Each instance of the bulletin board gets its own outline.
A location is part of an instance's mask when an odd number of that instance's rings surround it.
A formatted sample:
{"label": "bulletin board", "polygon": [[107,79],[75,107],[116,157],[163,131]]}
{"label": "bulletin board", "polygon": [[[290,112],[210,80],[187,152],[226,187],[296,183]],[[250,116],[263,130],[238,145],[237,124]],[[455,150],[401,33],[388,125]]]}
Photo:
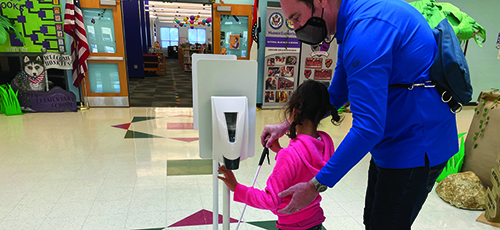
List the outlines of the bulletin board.
{"label": "bulletin board", "polygon": [[63,27],[64,19],[63,20],[64,13],[61,5],[60,0],[0,0],[0,15],[9,19],[15,21],[16,28],[20,31],[25,40],[24,44],[18,39],[14,35],[10,35],[9,40],[4,44],[0,46],[0,52],[35,52],[40,53],[42,48],[46,48],[50,52],[66,52]]}
{"label": "bulletin board", "polygon": [[282,9],[278,7],[267,6],[266,32],[265,66],[263,88],[264,88],[263,103],[263,108],[274,108],[283,106],[291,96],[296,86],[299,69],[298,63],[301,44],[297,38],[294,30],[293,23],[284,16]]}

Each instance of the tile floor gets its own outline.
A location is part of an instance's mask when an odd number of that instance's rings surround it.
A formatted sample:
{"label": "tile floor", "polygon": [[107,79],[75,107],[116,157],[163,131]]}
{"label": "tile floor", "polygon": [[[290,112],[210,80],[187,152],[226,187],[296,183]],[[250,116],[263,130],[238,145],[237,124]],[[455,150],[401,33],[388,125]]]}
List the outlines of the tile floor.
{"label": "tile floor", "polygon": [[178,59],[167,59],[166,64],[167,74],[159,76],[151,72],[146,72],[146,77],[142,79],[140,78],[129,78],[129,85],[130,105],[134,107],[192,107],[192,81],[191,72],[185,72],[179,64]]}
{"label": "tile floor", "polygon": [[[94,109],[72,113],[43,113],[9,117],[0,115],[0,225],[0,229],[86,229],[132,229],[165,228],[203,209],[212,211],[212,175],[193,175],[173,176],[167,175],[168,160],[198,160],[198,132],[188,125],[171,125],[192,122],[192,108],[122,108],[116,109]],[[322,205],[327,217],[325,228],[330,229],[363,230],[362,219],[363,203],[369,157],[367,156],[345,176],[337,186],[324,193]],[[494,229],[474,221],[482,212],[460,210],[446,204],[432,191],[412,229]],[[238,180],[247,185],[251,184],[257,166],[258,156],[242,162],[240,169],[235,173]],[[331,135],[337,145],[350,128],[351,118],[348,114],[343,124],[339,127],[326,123],[320,127]],[[266,124],[279,122],[278,110],[257,111],[257,136]],[[244,218],[247,222],[277,220],[271,212],[248,208]],[[459,132],[467,131],[473,114],[473,106],[458,114]],[[273,166],[264,165],[255,186],[262,188]],[[238,219],[243,208],[242,204],[231,202],[231,217]],[[128,131],[150,134],[154,138],[124,138]],[[213,229],[210,225],[199,226],[173,227],[167,229]],[[244,230],[263,229],[245,222],[240,229]],[[261,146],[256,142],[256,155],[260,156]],[[285,137],[281,142],[285,147],[288,141]],[[111,127],[128,123],[132,124],[120,127]],[[154,117],[154,119],[143,119],[139,117]],[[235,229],[236,225],[232,223],[231,228]],[[130,123],[136,117],[136,122]]]}

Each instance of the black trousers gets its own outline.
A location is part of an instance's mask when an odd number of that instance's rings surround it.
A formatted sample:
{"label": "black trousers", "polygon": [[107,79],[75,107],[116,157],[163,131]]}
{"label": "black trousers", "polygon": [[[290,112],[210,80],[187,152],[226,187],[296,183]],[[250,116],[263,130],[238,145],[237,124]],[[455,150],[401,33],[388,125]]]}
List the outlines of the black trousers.
{"label": "black trousers", "polygon": [[364,223],[366,230],[403,230],[410,229],[417,216],[434,185],[437,178],[441,173],[447,162],[441,164],[430,168],[427,156],[426,158],[426,166],[413,168],[401,169],[394,169],[384,168],[377,166],[372,158],[369,169],[367,190],[365,199],[364,218]]}

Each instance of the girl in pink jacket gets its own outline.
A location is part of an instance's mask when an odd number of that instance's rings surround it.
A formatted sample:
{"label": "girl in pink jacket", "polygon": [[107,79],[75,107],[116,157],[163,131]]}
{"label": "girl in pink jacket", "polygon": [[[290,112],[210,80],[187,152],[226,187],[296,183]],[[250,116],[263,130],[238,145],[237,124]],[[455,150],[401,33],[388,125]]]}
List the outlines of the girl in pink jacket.
{"label": "girl in pink jacket", "polygon": [[334,152],[334,146],[331,138],[327,133],[317,130],[318,125],[322,119],[331,114],[333,124],[338,125],[341,119],[336,110],[330,103],[328,91],[325,85],[317,81],[309,80],[298,87],[285,107],[285,116],[291,124],[287,134],[291,139],[288,148],[281,148],[278,141],[274,142],[270,149],[276,152],[276,164],[271,175],[269,176],[265,190],[248,187],[237,182],[234,174],[223,166],[219,167],[219,172],[223,173],[225,177],[219,177],[234,193],[234,200],[261,209],[271,210],[278,218],[276,225],[278,229],[295,230],[320,230],[325,219],[322,208],[320,206],[321,197],[319,194],[310,205],[297,212],[288,215],[279,213],[276,211],[287,206],[292,197],[279,198],[279,193],[298,183],[310,181],[328,161]]}

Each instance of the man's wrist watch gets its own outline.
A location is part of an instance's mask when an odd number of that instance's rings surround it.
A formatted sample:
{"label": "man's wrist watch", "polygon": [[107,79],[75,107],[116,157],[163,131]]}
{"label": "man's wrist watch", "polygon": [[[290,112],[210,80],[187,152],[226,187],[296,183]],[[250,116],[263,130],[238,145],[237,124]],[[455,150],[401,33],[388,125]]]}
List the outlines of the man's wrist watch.
{"label": "man's wrist watch", "polygon": [[319,193],[323,192],[327,190],[328,186],[322,184],[315,178],[317,177],[313,177],[311,181],[315,187],[316,189]]}

